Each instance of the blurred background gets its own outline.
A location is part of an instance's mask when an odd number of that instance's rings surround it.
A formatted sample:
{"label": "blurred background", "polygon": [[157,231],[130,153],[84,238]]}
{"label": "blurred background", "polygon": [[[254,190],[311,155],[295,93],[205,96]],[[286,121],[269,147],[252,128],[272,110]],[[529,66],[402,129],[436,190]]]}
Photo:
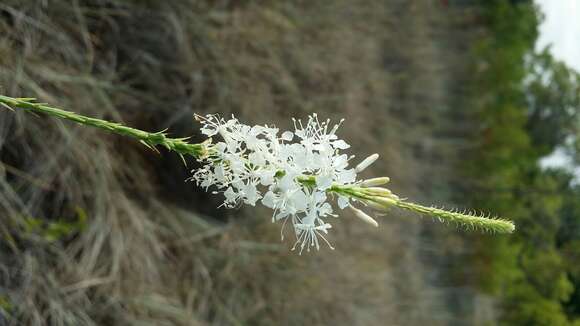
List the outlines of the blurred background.
{"label": "blurred background", "polygon": [[168,128],[172,135],[202,140],[193,113],[235,114],[242,122],[290,127],[291,117],[303,118],[314,111],[335,121],[347,118],[339,135],[353,145],[349,153],[362,157],[378,151],[382,158],[364,176],[391,176],[391,190],[418,203],[461,209],[472,209],[515,220],[518,232],[510,236],[479,234],[395,210],[380,218],[377,230],[344,213],[329,236],[336,248],[299,256],[289,250],[293,241],[280,241],[280,225],[272,225],[266,208],[217,209],[222,199],[185,182],[194,163],[185,168],[175,153],[155,154],[131,140],[41,116],[0,109],[0,325],[426,325],[580,325],[580,184],[576,167],[580,159],[579,123],[580,80],[573,66],[580,68],[580,7],[575,0],[479,0],[200,1],[196,0],[1,0],[0,5],[0,94],[31,97],[90,116],[119,121],[151,132]]}

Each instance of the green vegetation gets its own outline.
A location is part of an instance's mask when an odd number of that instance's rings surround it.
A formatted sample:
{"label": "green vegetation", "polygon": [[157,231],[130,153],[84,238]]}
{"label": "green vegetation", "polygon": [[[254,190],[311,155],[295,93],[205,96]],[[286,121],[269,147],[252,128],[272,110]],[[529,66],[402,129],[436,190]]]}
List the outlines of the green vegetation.
{"label": "green vegetation", "polygon": [[580,249],[580,188],[572,183],[570,173],[557,170],[542,170],[538,164],[539,159],[558,148],[574,147],[569,140],[577,133],[580,108],[580,80],[579,75],[554,59],[547,52],[533,53],[540,15],[531,2],[499,1],[482,1],[485,23],[489,33],[475,48],[480,61],[474,89],[477,111],[473,117],[481,121],[477,148],[467,166],[468,174],[476,180],[469,195],[476,206],[512,218],[519,227],[515,236],[499,240],[482,237],[476,245],[479,249],[472,259],[479,274],[479,283],[483,289],[498,296],[502,303],[502,324],[510,325],[580,325],[580,275],[578,265]]}
{"label": "green vegetation", "polygon": [[14,228],[18,231],[17,233],[37,236],[49,242],[53,242],[65,239],[85,229],[87,222],[87,216],[85,211],[80,208],[76,208],[76,216],[73,221],[69,221],[66,219],[55,219],[48,222],[46,220],[32,217],[23,217],[16,219],[22,223]]}

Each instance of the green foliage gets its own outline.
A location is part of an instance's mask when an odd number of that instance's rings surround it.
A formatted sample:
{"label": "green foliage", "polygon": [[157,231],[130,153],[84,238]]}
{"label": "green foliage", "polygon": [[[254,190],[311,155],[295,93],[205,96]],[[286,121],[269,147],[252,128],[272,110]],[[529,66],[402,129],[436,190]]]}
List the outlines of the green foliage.
{"label": "green foliage", "polygon": [[84,230],[87,224],[87,213],[82,209],[78,207],[75,210],[76,215],[73,220],[61,218],[55,219],[48,221],[47,220],[33,217],[23,217],[17,220],[20,222],[19,227],[24,234],[33,235],[41,238],[46,241],[51,242],[62,240]]}
{"label": "green foliage", "polygon": [[561,171],[543,170],[538,167],[538,160],[558,147],[566,145],[566,139],[575,134],[580,103],[580,85],[578,75],[556,60],[546,51],[533,54],[539,20],[539,16],[533,4],[497,0],[481,2],[490,35],[475,48],[480,61],[475,92],[477,98],[475,116],[482,121],[478,150],[467,165],[467,172],[478,180],[474,186],[485,191],[469,194],[477,206],[512,218],[518,226],[518,232],[512,237],[497,241],[482,237],[476,245],[477,251],[474,261],[479,272],[479,281],[481,288],[500,297],[503,306],[501,322],[506,325],[577,325],[580,321],[580,295],[579,268],[573,262],[578,261],[580,229],[580,194],[578,188],[571,185],[571,176]]}
{"label": "green foliage", "polygon": [[9,299],[5,297],[0,295],[0,312],[1,314],[2,310],[6,311],[10,311],[12,309],[12,305]]}
{"label": "green foliage", "polygon": [[529,112],[528,129],[537,149],[542,150],[542,154],[548,154],[550,150],[556,146],[564,144],[568,135],[578,132],[578,124],[580,101],[580,74],[568,68],[565,64],[554,59],[549,53],[548,48],[543,51],[532,56],[529,65],[529,73],[526,79],[526,85],[527,91],[526,102]]}

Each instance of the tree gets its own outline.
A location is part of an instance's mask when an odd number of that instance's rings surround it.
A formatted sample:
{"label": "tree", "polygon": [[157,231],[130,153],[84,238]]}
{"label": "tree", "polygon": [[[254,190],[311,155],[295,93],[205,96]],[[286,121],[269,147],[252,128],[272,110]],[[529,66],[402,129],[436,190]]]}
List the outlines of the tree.
{"label": "tree", "polygon": [[578,131],[578,120],[580,116],[580,75],[565,64],[555,59],[549,52],[550,48],[548,47],[539,53],[530,56],[529,64],[529,76],[524,82],[529,117],[527,127],[530,133],[533,143],[538,150],[540,155],[546,155],[553,151],[556,146],[566,146],[571,144]]}

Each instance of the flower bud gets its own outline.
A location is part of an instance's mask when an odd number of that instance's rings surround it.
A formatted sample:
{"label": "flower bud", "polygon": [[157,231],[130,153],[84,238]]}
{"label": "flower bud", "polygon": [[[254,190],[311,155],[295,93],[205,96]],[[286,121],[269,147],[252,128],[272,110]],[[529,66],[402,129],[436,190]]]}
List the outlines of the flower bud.
{"label": "flower bud", "polygon": [[390,181],[390,178],[388,177],[376,177],[378,178],[373,178],[365,180],[359,185],[362,187],[371,187],[380,186],[386,184]]}
{"label": "flower bud", "polygon": [[387,208],[396,204],[396,199],[392,198],[384,197],[373,196],[371,200],[376,203],[383,206],[383,207]]}
{"label": "flower bud", "polygon": [[380,187],[370,187],[364,189],[365,192],[371,195],[382,196],[388,196],[392,195],[392,193],[389,189]]}
{"label": "flower bud", "polygon": [[378,227],[378,222],[368,215],[361,210],[356,208],[352,206],[349,206],[352,211],[353,211],[354,215],[362,220],[367,223],[376,227]]}
{"label": "flower bud", "polygon": [[364,200],[366,201],[363,201],[365,205],[377,211],[386,212],[390,208],[369,200]]}
{"label": "flower bud", "polygon": [[355,172],[359,173],[361,172],[376,161],[379,157],[379,155],[375,153],[371,155],[364,160],[355,167]]}

